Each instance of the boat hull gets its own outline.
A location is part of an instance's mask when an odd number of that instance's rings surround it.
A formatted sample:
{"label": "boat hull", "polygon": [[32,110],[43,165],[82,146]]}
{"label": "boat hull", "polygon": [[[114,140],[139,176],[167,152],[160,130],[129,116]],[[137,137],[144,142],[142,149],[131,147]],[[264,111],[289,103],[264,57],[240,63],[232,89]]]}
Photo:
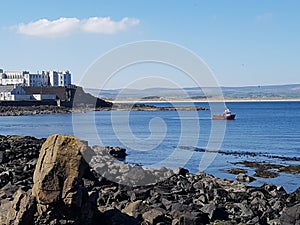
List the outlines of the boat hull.
{"label": "boat hull", "polygon": [[228,116],[224,115],[213,115],[212,118],[214,120],[234,120],[236,115],[234,114],[230,115],[226,115]]}

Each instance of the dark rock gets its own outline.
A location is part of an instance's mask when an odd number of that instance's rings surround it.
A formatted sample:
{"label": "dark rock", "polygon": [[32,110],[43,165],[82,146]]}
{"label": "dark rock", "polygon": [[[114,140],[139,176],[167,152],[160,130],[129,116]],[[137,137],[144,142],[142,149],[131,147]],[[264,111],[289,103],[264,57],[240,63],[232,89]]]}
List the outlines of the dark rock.
{"label": "dark rock", "polygon": [[147,211],[142,215],[143,219],[152,225],[154,225],[160,222],[163,222],[165,218],[165,214],[166,212],[162,209],[153,208],[148,211]]}
{"label": "dark rock", "polygon": [[178,203],[174,203],[173,205],[172,203],[171,211],[177,211],[182,212],[187,211],[191,211],[193,210],[192,206]]}
{"label": "dark rock", "polygon": [[172,223],[180,225],[200,225],[207,224],[209,223],[209,219],[207,215],[207,214],[200,212],[188,211],[182,212],[178,212],[178,211],[176,212],[172,212],[173,219]]}
{"label": "dark rock", "polygon": [[166,198],[162,198],[161,201],[166,210],[170,211],[170,210],[172,206],[172,201],[170,201],[167,199]]}
{"label": "dark rock", "polygon": [[254,176],[256,177],[267,178],[274,178],[279,176],[279,173],[277,172],[266,170],[262,169],[259,169],[255,170],[255,172]]}
{"label": "dark rock", "polygon": [[241,217],[245,220],[243,221],[248,221],[252,219],[254,216],[254,214],[251,208],[251,206],[246,203],[236,203],[235,205],[239,207],[240,211],[240,217]]}
{"label": "dark rock", "polygon": [[4,186],[13,180],[13,173],[10,171],[7,171],[0,173],[0,188],[4,187]]}
{"label": "dark rock", "polygon": [[237,175],[242,173],[243,174],[247,174],[247,171],[244,169],[238,168],[234,168],[229,170],[226,172]]}
{"label": "dark rock", "polygon": [[252,220],[247,221],[247,224],[261,224],[260,221],[259,217],[257,216],[251,219]]}
{"label": "dark rock", "polygon": [[174,171],[175,173],[175,174],[183,176],[187,176],[185,175],[189,173],[189,172],[190,171],[184,168],[180,168],[182,167],[179,168]]}
{"label": "dark rock", "polygon": [[122,211],[122,213],[124,213],[137,219],[141,219],[142,215],[150,209],[149,206],[148,206],[140,200],[133,202],[128,204]]}
{"label": "dark rock", "polygon": [[[147,169],[141,166],[128,164],[115,160],[110,151],[116,148],[96,146],[91,149],[84,143],[73,137],[58,135],[57,139],[50,137],[37,160],[43,140],[28,137],[10,136],[0,136],[0,150],[5,160],[0,165],[0,224],[7,224],[6,221],[14,221],[16,225],[26,221],[30,224],[36,225],[85,224],[89,225],[134,224],[180,225],[195,224],[274,224],[299,224],[300,187],[293,193],[289,194],[281,187],[265,184],[261,187],[252,187],[240,183],[214,177],[201,172],[194,174],[189,173],[187,169],[179,168],[175,172],[166,168],[157,169]],[[81,152],[85,149],[90,152],[83,159]],[[36,170],[34,184],[32,178],[34,170]],[[33,192],[36,197],[29,197],[33,187]],[[268,170],[269,168],[254,164]]]}
{"label": "dark rock", "polygon": [[129,191],[127,192],[130,197],[131,201],[141,200],[145,200],[150,197],[150,189],[148,188],[142,189],[144,188],[138,188],[140,189],[135,189],[131,191]]}
{"label": "dark rock", "polygon": [[94,192],[90,194],[86,202],[84,202],[80,211],[80,223],[83,224],[87,225],[91,225],[95,224],[95,221],[97,221],[102,218],[102,213],[99,212],[97,208],[97,204],[96,204],[99,193],[95,192]]}
{"label": "dark rock", "polygon": [[300,186],[299,188],[288,196],[287,199],[288,206],[290,206],[300,203]]}
{"label": "dark rock", "polygon": [[253,181],[256,179],[252,177],[242,173],[240,173],[236,176],[236,180],[242,182],[248,182],[248,183]]}
{"label": "dark rock", "polygon": [[[111,225],[137,225],[139,224],[137,220],[135,218],[131,217],[126,214],[121,213],[119,210],[115,209],[111,209],[106,211],[103,213],[104,218],[101,221],[105,222],[104,223],[104,224]],[[99,220],[98,223],[100,222]]]}
{"label": "dark rock", "polygon": [[199,189],[204,190],[205,187],[202,181],[198,181],[194,183],[193,186],[195,190],[201,190]]}
{"label": "dark rock", "polygon": [[227,220],[228,218],[228,214],[224,208],[217,207],[214,203],[209,203],[211,204],[205,205],[205,206],[201,208],[201,211],[208,214],[208,216],[211,221],[220,220]]}
{"label": "dark rock", "polygon": [[287,208],[281,216],[280,219],[281,224],[288,225],[300,225],[300,203],[289,208]]}
{"label": "dark rock", "polygon": [[127,157],[126,149],[124,148],[116,147],[112,149],[109,151],[109,154],[116,158],[121,159],[125,159],[126,155]]}

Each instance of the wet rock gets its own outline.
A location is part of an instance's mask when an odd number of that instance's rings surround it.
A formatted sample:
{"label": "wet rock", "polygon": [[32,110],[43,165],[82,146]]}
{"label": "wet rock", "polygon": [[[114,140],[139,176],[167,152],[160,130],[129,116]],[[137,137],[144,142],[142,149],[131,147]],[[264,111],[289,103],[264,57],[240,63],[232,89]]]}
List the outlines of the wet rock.
{"label": "wet rock", "polygon": [[296,174],[300,173],[300,165],[290,165],[288,166],[281,166],[278,170],[278,172],[283,172],[292,174]]}
{"label": "wet rock", "polygon": [[237,175],[240,174],[247,174],[247,171],[244,169],[238,168],[234,168],[229,170],[226,172]]}
{"label": "wet rock", "polygon": [[254,176],[256,177],[267,178],[274,178],[279,176],[279,173],[277,172],[266,170],[262,169],[259,169],[255,170],[255,172]]}
{"label": "wet rock", "polygon": [[248,183],[253,181],[256,179],[252,177],[242,173],[240,173],[236,176],[236,180],[242,182],[248,182]]}

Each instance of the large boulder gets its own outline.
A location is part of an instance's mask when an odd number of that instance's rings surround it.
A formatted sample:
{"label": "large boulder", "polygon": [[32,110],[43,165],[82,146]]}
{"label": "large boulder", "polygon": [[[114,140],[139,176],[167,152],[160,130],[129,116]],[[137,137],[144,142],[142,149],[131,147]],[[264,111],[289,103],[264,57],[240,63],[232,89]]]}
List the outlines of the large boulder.
{"label": "large boulder", "polygon": [[[39,205],[50,205],[62,201],[67,205],[74,205],[80,207],[82,203],[82,183],[81,179],[87,166],[87,164],[84,159],[82,153],[86,151],[88,147],[86,143],[72,136],[62,135],[53,135],[46,140],[41,149],[39,158],[34,173],[33,179],[34,183],[32,191]],[[38,208],[42,210],[42,207]]]}

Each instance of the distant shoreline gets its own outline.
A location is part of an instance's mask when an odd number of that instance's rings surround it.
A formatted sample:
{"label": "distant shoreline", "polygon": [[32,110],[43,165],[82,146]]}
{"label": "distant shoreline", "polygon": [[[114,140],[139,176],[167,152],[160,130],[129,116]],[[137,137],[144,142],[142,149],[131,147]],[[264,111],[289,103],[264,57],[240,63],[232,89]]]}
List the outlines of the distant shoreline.
{"label": "distant shoreline", "polygon": [[[229,99],[219,100],[217,99],[209,100],[179,99],[173,99],[153,100],[149,99],[145,100],[123,99],[125,100],[110,101],[115,105],[112,107],[100,107],[96,108],[92,107],[83,107],[75,108],[61,107],[49,105],[35,106],[0,106],[0,116],[23,116],[41,114],[56,114],[79,113],[84,113],[90,111],[101,111],[118,110],[141,111],[163,111],[178,110],[191,111],[196,109],[189,106],[184,106],[176,107],[172,106],[168,107],[159,107],[155,106],[147,105],[147,103],[196,103],[223,102],[227,103],[232,102],[291,102],[300,102],[300,99]],[[197,107],[196,110],[208,110],[207,108],[201,107]],[[136,106],[133,105],[137,104]]]}
{"label": "distant shoreline", "polygon": [[248,99],[239,98],[235,99],[226,99],[222,100],[218,99],[209,99],[211,100],[203,99],[165,99],[161,100],[153,99],[154,100],[149,99],[145,100],[141,99],[133,99],[115,100],[106,100],[114,103],[135,103],[139,102],[146,103],[157,103],[176,102],[197,102],[201,103],[212,102],[300,102],[300,98],[286,99]]}

